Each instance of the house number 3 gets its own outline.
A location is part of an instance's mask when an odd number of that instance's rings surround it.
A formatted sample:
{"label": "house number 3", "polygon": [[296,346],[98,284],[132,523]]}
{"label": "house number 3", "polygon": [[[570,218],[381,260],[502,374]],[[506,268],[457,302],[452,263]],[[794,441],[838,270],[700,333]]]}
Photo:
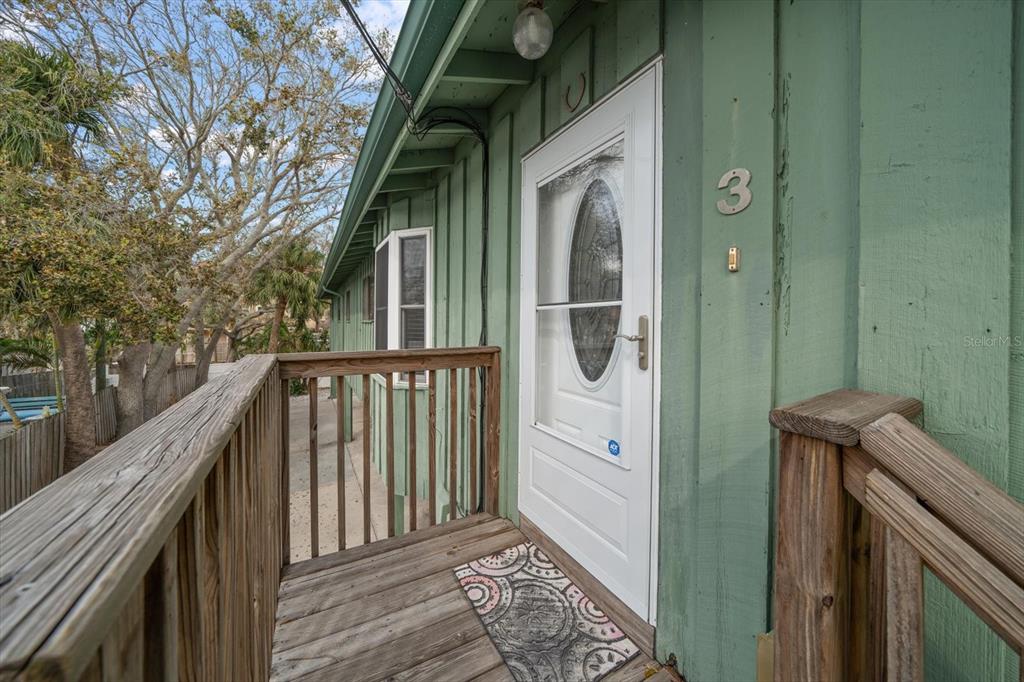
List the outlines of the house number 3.
{"label": "house number 3", "polygon": [[[718,182],[718,189],[724,189],[729,188],[730,195],[737,197],[736,203],[730,205],[726,199],[722,199],[717,202],[717,207],[720,213],[727,215],[733,215],[742,211],[748,207],[753,199],[749,186],[751,175],[750,171],[744,168],[735,168],[726,172]],[[733,180],[738,180],[735,185],[729,186]]]}

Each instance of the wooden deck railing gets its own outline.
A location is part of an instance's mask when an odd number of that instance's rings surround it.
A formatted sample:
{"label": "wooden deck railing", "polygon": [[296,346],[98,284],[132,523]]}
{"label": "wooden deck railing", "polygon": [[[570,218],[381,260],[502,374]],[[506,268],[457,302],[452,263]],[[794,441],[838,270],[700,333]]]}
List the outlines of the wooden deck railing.
{"label": "wooden deck railing", "polygon": [[246,680],[267,678],[281,565],[280,427],[278,367],[274,356],[251,356],[239,362],[235,372],[211,382],[0,517],[0,679],[121,680],[165,679]]}
{"label": "wooden deck railing", "polygon": [[770,420],[780,431],[780,465],[774,597],[774,680],[895,680],[912,682],[924,679],[923,566],[927,567],[1020,655],[1024,656],[1024,508],[908,421],[922,412],[917,400],[850,390],[840,390],[772,411]]}
{"label": "wooden deck railing", "polygon": [[[316,396],[319,378],[361,377],[362,392],[362,509],[349,510],[345,497],[345,446],[341,428],[348,408],[345,391],[338,391],[337,408],[338,437],[336,470],[338,530],[337,548],[346,549],[346,519],[349,513],[362,513],[363,543],[371,542],[371,485],[372,375],[383,375],[384,425],[383,473],[386,483],[387,537],[395,536],[400,509],[396,510],[395,381],[408,382],[407,416],[406,430],[409,530],[417,530],[417,483],[425,475],[428,494],[428,526],[440,521],[438,505],[439,476],[446,476],[449,493],[448,518],[454,520],[461,509],[468,514],[481,509],[496,515],[498,510],[498,450],[500,407],[500,349],[491,347],[387,351],[279,354],[280,376],[286,387],[281,392],[281,414],[289,414],[287,382],[294,379],[307,380],[310,397],[309,432],[309,453],[318,452],[318,414]],[[309,456],[311,558],[319,556],[320,541],[318,456]],[[445,431],[438,426],[438,412],[447,417],[448,472],[438,470],[437,435]],[[426,472],[417,471],[417,434],[426,428]],[[437,406],[438,370],[446,371],[448,388],[447,405]],[[466,447],[467,485],[463,500],[458,498],[462,446]],[[426,415],[418,417],[417,386],[421,380],[426,382]],[[478,447],[479,405],[485,408],[482,448]],[[291,551],[287,523],[283,535],[285,561]],[[282,434],[284,457],[288,458],[288,428]],[[464,370],[467,388],[460,395],[460,370]],[[288,503],[288,480],[281,481],[286,508]],[[465,433],[460,443],[459,432]]]}
{"label": "wooden deck railing", "polygon": [[[289,553],[287,451],[288,379],[303,378],[315,385],[316,377],[361,375],[365,387],[371,373],[384,372],[390,390],[395,372],[426,373],[430,396],[426,428],[435,433],[438,407],[434,401],[437,369],[446,369],[451,377],[449,408],[456,415],[459,403],[458,370],[468,370],[468,444],[470,477],[476,477],[477,369],[482,370],[486,396],[482,499],[484,509],[496,513],[498,484],[499,355],[496,347],[374,353],[334,353],[244,357],[230,374],[221,375],[0,517],[0,679],[101,680],[260,680],[268,677],[280,578]],[[393,467],[389,467],[389,526],[394,529]],[[479,502],[471,488],[463,509],[474,511]],[[311,412],[311,445],[316,453],[316,411]],[[312,457],[311,472],[315,501],[316,457]],[[416,481],[415,458],[411,456],[409,480]],[[393,444],[393,424],[388,423],[388,444]],[[416,415],[411,413],[408,429],[416,429]],[[388,447],[387,459],[393,463],[394,447]],[[455,481],[458,457],[449,472]],[[431,456],[430,481],[437,475]],[[369,432],[369,411],[364,412],[364,424]]]}

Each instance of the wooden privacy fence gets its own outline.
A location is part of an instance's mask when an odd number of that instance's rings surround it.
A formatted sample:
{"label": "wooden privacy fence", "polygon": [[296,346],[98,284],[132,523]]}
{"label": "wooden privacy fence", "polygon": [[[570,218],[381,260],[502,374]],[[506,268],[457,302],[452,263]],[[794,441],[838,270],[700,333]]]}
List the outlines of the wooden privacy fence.
{"label": "wooden privacy fence", "polygon": [[274,356],[243,358],[232,373],[212,381],[106,449],[104,456],[92,459],[0,517],[4,549],[0,557],[0,678],[119,680],[163,679],[242,680],[267,679],[282,557],[281,385]]}
{"label": "wooden privacy fence", "polygon": [[[385,402],[383,431],[385,440],[384,475],[386,480],[387,534],[390,538],[396,534],[396,515],[405,511],[395,509],[396,489],[395,425],[394,393],[396,380],[409,382],[407,423],[397,425],[406,429],[408,447],[407,462],[409,530],[417,529],[417,484],[425,475],[428,489],[428,526],[440,521],[437,501],[440,477],[447,477],[449,493],[448,518],[454,520],[461,509],[470,514],[482,510],[497,515],[498,505],[500,394],[500,349],[496,347],[470,347],[464,348],[361,352],[297,353],[279,355],[282,388],[280,410],[283,417],[282,454],[288,458],[289,379],[307,380],[310,398],[309,429],[309,453],[318,452],[318,416],[316,395],[319,378],[357,376],[362,382],[362,523],[364,543],[371,543],[371,390],[371,375],[383,373]],[[338,392],[337,417],[339,428],[336,469],[338,494],[338,548],[346,549],[346,507],[344,473],[345,444],[340,432],[347,407],[343,390]],[[311,553],[314,558],[319,554],[318,457],[309,456]],[[445,461],[437,447],[439,409],[448,434],[447,471],[441,470],[439,463]],[[426,472],[417,470],[417,431],[426,428]],[[468,485],[459,501],[459,466],[461,446],[465,444]],[[426,415],[417,415],[416,386],[425,381],[427,389]],[[437,405],[438,370],[447,374],[447,405]],[[288,509],[288,466],[285,460],[282,487],[284,507]],[[289,531],[285,525],[283,554],[287,562],[290,552]],[[481,397],[483,406],[483,443],[478,443]],[[466,374],[466,392],[460,396],[460,369]],[[459,442],[459,432],[464,433],[464,443]]]}
{"label": "wooden privacy fence", "polygon": [[[0,439],[0,514],[56,479],[63,471],[64,425],[64,413],[57,413],[50,417],[31,421]],[[104,445],[113,441],[116,434],[116,387],[108,387],[94,395],[95,421],[98,444]]]}
{"label": "wooden privacy fence", "polygon": [[0,513],[4,512],[50,483],[62,474],[62,459],[64,430],[62,413],[52,417],[27,422],[19,429],[0,439]]}
{"label": "wooden privacy fence", "polygon": [[908,421],[922,412],[919,400],[849,390],[840,390],[772,411],[770,420],[780,431],[780,467],[774,597],[774,679],[779,682],[805,680],[891,680],[917,682],[924,679],[923,566],[927,567],[1014,650],[1024,657],[1024,508]]}
{"label": "wooden privacy fence", "polygon": [[[64,414],[58,413],[50,417],[29,422],[0,439],[0,514],[51,482],[61,475],[64,443]],[[97,444],[103,446],[115,441],[117,428],[116,405],[116,387],[109,386],[94,395],[95,419]],[[193,391],[196,380],[195,367],[179,367],[172,370],[162,384],[157,402],[159,413]]]}
{"label": "wooden privacy fence", "polygon": [[156,403],[155,412],[159,413],[190,393],[195,389],[197,376],[196,367],[191,365],[172,368],[165,380],[161,383]]}
{"label": "wooden privacy fence", "polygon": [[5,386],[11,389],[8,398],[33,397],[52,395],[56,394],[54,376],[52,371],[41,371],[39,372],[29,372],[0,376],[0,386]]}

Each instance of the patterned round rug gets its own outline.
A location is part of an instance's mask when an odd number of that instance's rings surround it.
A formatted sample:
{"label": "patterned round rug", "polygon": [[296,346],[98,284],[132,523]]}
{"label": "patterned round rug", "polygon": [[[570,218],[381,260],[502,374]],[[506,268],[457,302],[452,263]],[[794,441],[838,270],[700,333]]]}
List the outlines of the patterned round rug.
{"label": "patterned round rug", "polygon": [[513,675],[520,682],[595,682],[637,655],[639,649],[604,612],[600,609],[532,543],[525,543],[456,567],[455,574]]}

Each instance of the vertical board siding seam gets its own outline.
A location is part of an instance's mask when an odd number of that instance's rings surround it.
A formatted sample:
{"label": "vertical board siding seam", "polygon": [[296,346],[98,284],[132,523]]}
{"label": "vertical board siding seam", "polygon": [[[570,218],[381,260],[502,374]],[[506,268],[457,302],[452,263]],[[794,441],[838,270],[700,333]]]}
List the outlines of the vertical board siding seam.
{"label": "vertical board siding seam", "polygon": [[[776,271],[773,275],[774,303],[771,315],[772,361],[770,371],[771,406],[779,405],[779,376],[781,347],[779,341],[779,318],[785,305],[785,332],[789,331],[791,301],[789,295],[791,283],[789,273],[792,250],[791,238],[792,200],[788,193],[789,157],[789,74],[783,71],[781,43],[782,39],[781,17],[782,6],[779,0],[775,0],[773,11],[773,50],[775,87],[773,108],[775,123],[773,130],[774,171],[772,175],[772,189],[775,200],[772,207],[773,236],[772,245],[772,260]],[[768,586],[774,585],[775,546],[777,519],[777,499],[779,450],[779,435],[773,431],[769,437],[768,535],[766,576]],[[764,632],[770,632],[774,616],[773,603],[773,590],[770,586],[765,593],[765,615]],[[783,205],[787,210],[783,216]]]}
{"label": "vertical board siding seam", "polygon": [[848,364],[844,369],[845,387],[857,387],[860,337],[859,329],[860,317],[860,295],[859,288],[861,255],[860,182],[862,169],[861,156],[862,149],[861,142],[861,15],[859,8],[855,11],[851,11],[852,20],[850,30],[849,43],[857,52],[849,59],[852,76],[850,121],[856,124],[849,127],[850,136],[848,150],[853,155],[850,177],[850,191],[853,198],[851,209],[852,213],[850,222],[852,230],[850,249],[851,266],[848,271],[847,282],[847,323],[848,329],[846,337],[849,347],[845,348]]}
{"label": "vertical board siding seam", "polygon": [[1010,420],[1010,464],[1008,472],[1008,492],[1019,501],[1024,501],[1024,455],[1019,454],[1024,452],[1024,4],[1016,1],[1013,5],[1013,36],[1011,42],[1013,50],[1011,120],[1011,234],[1013,258],[1011,265],[1011,313],[1010,334],[1016,341],[1010,348],[1010,384],[1009,388]]}

